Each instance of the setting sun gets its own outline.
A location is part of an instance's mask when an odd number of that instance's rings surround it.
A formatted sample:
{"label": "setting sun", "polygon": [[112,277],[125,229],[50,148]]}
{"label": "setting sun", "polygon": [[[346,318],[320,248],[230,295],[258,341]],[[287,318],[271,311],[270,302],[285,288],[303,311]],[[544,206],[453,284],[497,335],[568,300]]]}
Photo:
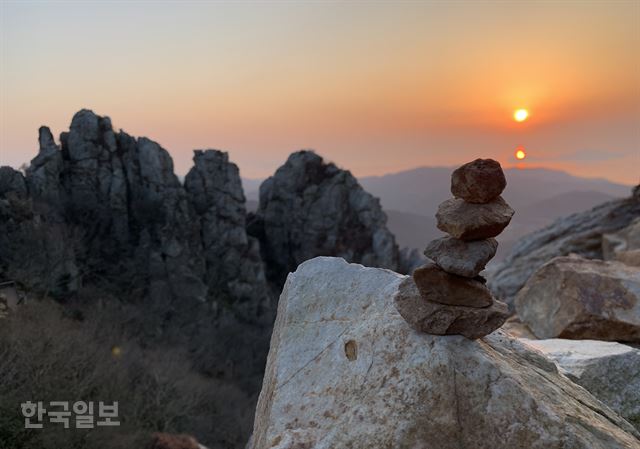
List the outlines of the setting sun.
{"label": "setting sun", "polygon": [[519,122],[523,122],[527,119],[529,114],[527,110],[525,109],[518,109],[513,114],[515,121]]}
{"label": "setting sun", "polygon": [[516,159],[521,160],[525,159],[526,155],[524,149],[520,148],[516,151],[515,155]]}

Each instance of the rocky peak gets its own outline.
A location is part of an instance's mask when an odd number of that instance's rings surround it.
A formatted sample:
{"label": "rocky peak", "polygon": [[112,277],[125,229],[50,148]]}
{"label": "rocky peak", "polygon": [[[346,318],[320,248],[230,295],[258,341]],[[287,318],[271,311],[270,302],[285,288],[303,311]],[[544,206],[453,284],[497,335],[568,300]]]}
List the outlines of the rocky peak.
{"label": "rocky peak", "polygon": [[228,153],[216,150],[195,150],[194,155],[194,166],[186,176],[184,186],[200,223],[202,244],[206,266],[206,280],[211,291],[216,291],[219,296],[225,296],[248,305],[252,308],[247,315],[254,316],[262,314],[268,307],[269,290],[267,286],[264,267],[261,259],[258,240],[246,234],[246,218],[245,199],[237,166],[229,161]]}
{"label": "rocky peak", "polygon": [[365,192],[351,173],[323,160],[320,156],[311,151],[300,151],[290,155],[286,163],[277,170],[275,174],[264,182],[260,189],[260,202],[256,218],[259,230],[253,232],[260,237],[265,260],[270,269],[268,277],[282,284],[287,273],[294,270],[299,263],[319,255],[334,255],[366,265],[398,269],[398,250],[394,237],[386,227],[386,216],[382,210],[378,199]]}
{"label": "rocky peak", "polygon": [[91,157],[98,157],[105,149],[114,151],[116,147],[115,137],[110,118],[98,116],[91,110],[83,109],[74,115],[70,127],[69,133],[63,133],[61,139],[63,150],[67,151],[70,160],[81,160]]}
{"label": "rocky peak", "polygon": [[[185,186],[189,192],[191,201],[199,214],[203,214],[213,207],[220,209],[229,205],[233,205],[235,209],[232,214],[239,222],[244,225],[245,215],[244,209],[245,197],[243,191],[238,167],[229,161],[228,153],[217,150],[210,149],[208,150],[195,150],[193,159],[194,165],[185,178]],[[219,197],[213,198],[216,193],[220,193]],[[214,198],[217,204],[210,203]]]}
{"label": "rocky peak", "polygon": [[38,131],[39,137],[38,139],[39,143],[39,152],[44,154],[51,153],[59,149],[55,142],[52,134],[49,128],[45,126],[41,126]]}
{"label": "rocky peak", "polygon": [[49,127],[43,126],[39,128],[39,150],[38,154],[32,161],[26,172],[30,193],[36,203],[36,207],[41,210],[46,209],[50,211],[58,211],[62,197],[61,186],[61,176],[63,169],[63,161],[62,154],[59,147],[55,142]]}
{"label": "rocky peak", "polygon": [[[56,145],[51,132],[46,126],[39,129],[39,151],[27,171],[26,180],[38,221],[65,243],[65,258],[72,260],[74,251],[82,256],[77,262],[85,273],[115,279],[123,290],[134,277],[138,286],[148,294],[176,298],[190,297],[205,300],[207,288],[201,280],[204,270],[199,237],[199,224],[193,220],[193,213],[185,191],[173,171],[173,163],[168,153],[157,143],[145,138],[135,139],[122,132],[114,133],[110,118],[100,116],[84,108],[73,116],[69,131],[60,135],[61,148]],[[50,236],[42,235],[43,241],[50,241]],[[48,245],[52,252],[56,245]],[[60,277],[70,277],[63,273]]]}
{"label": "rocky peak", "polygon": [[27,195],[27,187],[24,176],[19,171],[7,166],[2,166],[0,169],[0,197],[5,197],[10,194],[14,194],[18,196],[23,197]]}

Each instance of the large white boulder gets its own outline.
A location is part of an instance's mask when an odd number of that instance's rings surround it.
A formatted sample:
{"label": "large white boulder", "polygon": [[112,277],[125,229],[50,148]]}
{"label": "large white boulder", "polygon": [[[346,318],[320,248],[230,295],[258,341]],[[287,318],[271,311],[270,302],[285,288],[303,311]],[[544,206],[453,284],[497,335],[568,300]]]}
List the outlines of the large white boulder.
{"label": "large white boulder", "polygon": [[640,349],[618,343],[593,340],[577,340],[557,339],[535,340],[521,339],[527,344],[539,350],[558,364],[562,372],[617,412],[640,430]]}
{"label": "large white boulder", "polygon": [[558,373],[555,363],[500,331],[474,341],[458,336],[434,336],[417,332],[407,324],[394,307],[394,297],[405,277],[391,271],[348,264],[343,259],[320,257],[303,263],[288,278],[280,299],[263,385],[258,404],[251,447],[255,449],[332,448],[414,448],[418,449],[481,448],[637,448],[640,443],[636,429],[585,390]]}

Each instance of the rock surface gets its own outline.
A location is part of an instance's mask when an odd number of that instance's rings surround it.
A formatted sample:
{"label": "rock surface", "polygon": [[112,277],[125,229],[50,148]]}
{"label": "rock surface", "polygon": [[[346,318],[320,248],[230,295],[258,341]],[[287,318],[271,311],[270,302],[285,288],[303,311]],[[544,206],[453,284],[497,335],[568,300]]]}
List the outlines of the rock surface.
{"label": "rock surface", "polygon": [[640,430],[640,350],[620,343],[591,340],[574,340],[558,339],[532,340],[522,339],[525,343],[542,352],[557,363],[562,373],[586,389]]}
{"label": "rock surface", "polygon": [[25,197],[27,194],[27,186],[23,175],[19,172],[8,166],[2,166],[0,169],[0,196],[14,195],[17,197]]}
{"label": "rock surface", "polygon": [[501,329],[505,332],[514,337],[532,339],[536,339],[536,337],[528,326],[521,321],[517,315],[512,315],[506,320]]}
{"label": "rock surface", "polygon": [[365,192],[350,172],[340,169],[333,164],[324,162],[320,156],[311,151],[301,151],[292,154],[273,176],[266,180],[260,187],[260,204],[256,215],[254,233],[260,238],[263,254],[269,271],[267,275],[277,283],[283,283],[288,273],[295,270],[298,264],[315,256],[330,255],[342,257],[349,261],[396,270],[398,266],[398,249],[394,237],[386,226],[386,215],[382,210],[378,199]]}
{"label": "rock surface", "polygon": [[521,239],[514,247],[508,256],[487,270],[488,284],[494,294],[512,307],[515,296],[533,273],[545,263],[557,256],[564,256],[574,253],[590,259],[603,259],[602,244],[602,235],[615,232],[629,225],[636,217],[640,216],[640,186],[635,189],[635,194],[628,198],[607,202],[588,211],[577,213],[561,219],[552,224]]}
{"label": "rock surface", "polygon": [[640,270],[625,265],[619,262],[607,262],[599,260],[591,260],[576,256],[555,258],[541,267],[530,279],[516,297],[515,306],[518,314],[538,338],[550,338],[591,339],[615,341],[640,342]]}
{"label": "rock surface", "polygon": [[489,239],[472,241],[468,242],[450,237],[445,237],[431,241],[424,250],[424,255],[433,260],[444,270],[448,273],[472,278],[476,276],[484,269],[486,265],[495,255],[498,245],[497,241],[493,238]]}
{"label": "rock surface", "polygon": [[[191,203],[200,221],[201,236],[206,267],[206,280],[210,290],[236,301],[250,304],[252,308],[268,309],[269,290],[257,240],[246,233],[246,217],[245,200],[238,167],[229,161],[228,154],[217,150],[198,151],[194,155],[194,166],[186,176],[184,185]],[[251,315],[259,315],[261,310],[250,310]]]}
{"label": "rock surface", "polygon": [[64,199],[64,195],[61,180],[64,168],[63,154],[60,150],[59,146],[55,144],[52,133],[48,127],[42,126],[39,130],[39,150],[38,154],[32,161],[26,172],[27,179],[31,196],[40,200],[36,203],[40,206],[46,205],[48,208],[47,212],[60,213],[61,203]]}
{"label": "rock surface", "polygon": [[502,193],[506,186],[506,179],[500,165],[497,161],[490,159],[477,159],[458,168],[452,173],[451,182],[451,192],[456,198],[460,198],[470,203],[487,203],[497,198]]}
{"label": "rock surface", "polygon": [[457,306],[464,306],[481,308],[490,306],[493,301],[492,295],[485,285],[480,280],[449,274],[439,267],[432,261],[426,261],[428,262],[413,271],[413,278],[420,293],[425,300],[442,304]]}
{"label": "rock surface", "polygon": [[[16,206],[7,212],[12,228],[6,230],[6,240],[0,242],[0,268],[8,266],[6,276],[28,285],[31,279],[42,279],[42,286],[32,285],[36,291],[54,292],[61,297],[73,293],[81,283],[78,273],[93,273],[110,280],[109,293],[129,298],[150,297],[157,301],[191,300],[246,304],[252,312],[266,306],[266,296],[270,296],[257,240],[246,236],[244,199],[237,167],[221,152],[196,153],[194,167],[188,176],[185,189],[174,172],[172,160],[168,152],[151,140],[144,138],[135,139],[122,131],[114,131],[109,118],[99,116],[88,110],[82,110],[73,116],[69,132],[62,133],[58,147],[48,127],[39,129],[39,153],[32,161],[19,188],[28,193],[27,213],[18,224],[19,211]],[[0,181],[15,184],[23,175],[14,176],[2,175]],[[23,270],[19,258],[32,259]],[[54,276],[43,276],[40,272],[53,272]],[[35,259],[30,253],[43,254]]]}
{"label": "rock surface", "polygon": [[628,226],[615,233],[604,234],[602,240],[603,259],[607,260],[617,260],[632,266],[640,266],[640,217],[638,217]]}
{"label": "rock surface", "polygon": [[50,209],[48,204],[38,209],[28,191],[28,182],[21,173],[8,167],[1,167],[0,172],[0,279],[12,279],[17,281],[27,289],[43,292],[54,297],[61,297],[75,293],[80,285],[79,270],[74,249],[75,238],[68,228],[57,218],[50,216],[41,216],[33,211],[40,209]]}
{"label": "rock surface", "polygon": [[100,267],[95,269],[106,270],[117,279],[126,281],[124,273],[135,273],[138,278],[138,286],[147,289],[150,296],[157,299],[182,300],[194,298],[203,302],[207,297],[207,288],[203,281],[204,265],[200,241],[200,230],[191,210],[186,193],[173,170],[173,162],[168,152],[155,142],[145,138],[135,139],[123,132],[114,132],[109,118],[99,116],[88,110],[82,110],[74,115],[69,132],[61,135],[61,148],[64,165],[62,188],[66,199],[63,212],[71,224],[85,230],[94,237],[88,242],[91,257]]}
{"label": "rock surface", "polygon": [[393,299],[405,277],[389,271],[348,264],[341,259],[317,258],[301,265],[288,279],[280,299],[266,372],[256,414],[252,449],[335,448],[398,448],[457,449],[463,447],[486,448],[577,449],[632,448],[638,445],[638,434],[633,427],[584,390],[557,373],[555,364],[500,331],[475,342],[459,336],[441,337],[419,333],[410,328],[393,306]]}
{"label": "rock surface", "polygon": [[475,240],[486,239],[497,236],[510,222],[514,212],[502,198],[498,198],[486,204],[476,204],[468,203],[461,199],[457,198],[447,200],[440,204],[436,216],[438,229],[458,239],[467,240]]}

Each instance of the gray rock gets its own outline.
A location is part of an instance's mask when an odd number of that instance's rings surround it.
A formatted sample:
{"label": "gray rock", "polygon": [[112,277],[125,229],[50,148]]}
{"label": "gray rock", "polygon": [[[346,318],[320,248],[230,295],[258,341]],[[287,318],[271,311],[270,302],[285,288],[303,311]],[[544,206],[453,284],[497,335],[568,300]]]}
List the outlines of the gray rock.
{"label": "gray rock", "polygon": [[0,197],[6,197],[9,195],[13,195],[22,198],[26,197],[28,193],[24,176],[19,171],[7,166],[2,166],[0,169]]}
{"label": "gray rock", "polygon": [[498,331],[481,340],[471,341],[459,336],[435,336],[417,332],[410,328],[394,307],[392,299],[406,278],[391,271],[346,264],[343,260],[323,257],[304,262],[288,279],[280,299],[262,390],[256,411],[252,443],[252,449],[335,448],[420,448],[457,449],[461,448],[596,449],[637,448],[637,433],[633,427],[586,391],[558,373],[555,365],[536,351]]}
{"label": "gray rock", "polygon": [[480,307],[489,307],[493,302],[492,295],[486,286],[478,280],[450,274],[446,272],[439,267],[432,261],[426,261],[428,262],[413,271],[413,278],[423,298],[429,301],[456,306]]}
{"label": "gray rock", "polygon": [[55,143],[49,127],[42,126],[39,130],[39,153],[32,161],[26,172],[27,179],[30,193],[35,200],[38,210],[48,214],[61,211],[61,202],[65,198],[62,191],[61,178],[64,168],[63,157],[59,147]]}
{"label": "gray rock", "polygon": [[99,272],[104,277],[115,280],[114,286],[131,296],[130,285],[135,283],[139,291],[146,292],[155,298],[190,299],[206,300],[207,288],[203,282],[204,266],[199,226],[185,192],[173,170],[173,163],[168,153],[156,143],[146,138],[135,139],[122,132],[114,132],[109,118],[99,116],[88,110],[81,110],[73,117],[69,131],[60,136],[61,148],[56,145],[49,129],[43,126],[39,131],[40,152],[27,171],[26,181],[34,204],[33,211],[39,223],[45,221],[51,233],[68,242],[65,252],[57,251],[55,245],[46,245],[45,249],[54,261],[75,250],[81,250],[84,256],[82,272]]}
{"label": "gray rock", "polygon": [[277,283],[283,283],[288,272],[293,271],[301,262],[320,255],[330,255],[342,257],[349,261],[361,263],[365,265],[394,269],[398,269],[398,249],[394,237],[386,226],[386,215],[382,210],[378,199],[365,192],[350,172],[338,168],[333,164],[324,162],[320,156],[310,151],[299,151],[291,155],[285,164],[276,171],[275,175],[266,180],[260,187],[260,202],[254,223],[260,223],[253,232],[260,237],[264,258],[269,271],[268,276]]}
{"label": "gray rock", "polygon": [[607,262],[599,260],[591,260],[576,256],[555,258],[544,265],[530,278],[525,286],[517,295],[515,305],[518,314],[538,338],[550,338],[591,339],[617,341],[640,342],[640,270],[625,265],[619,262]]}
{"label": "gray rock", "polygon": [[517,315],[511,315],[506,321],[503,325],[501,329],[505,332],[514,337],[532,339],[536,339],[536,337],[531,330],[527,325],[523,323]]}
{"label": "gray rock", "polygon": [[494,300],[489,307],[482,308],[446,305],[426,300],[416,285],[413,279],[407,278],[400,286],[398,294],[394,298],[396,307],[401,316],[415,329],[421,332],[434,335],[462,335],[471,339],[480,338],[496,330],[504,323],[508,316],[508,310],[506,304]]}
{"label": "gray rock", "polygon": [[484,269],[486,265],[495,255],[498,245],[497,241],[492,238],[483,240],[469,241],[465,241],[449,237],[444,237],[432,241],[428,244],[424,252],[425,256],[435,261],[439,267],[448,273],[471,278],[475,277]]}
{"label": "gray rock", "polygon": [[583,387],[600,400],[606,404],[640,430],[640,350],[620,343],[591,340],[575,340],[557,339],[533,340],[521,339],[528,345],[538,350],[558,364],[562,373]]}
{"label": "gray rock", "polygon": [[497,161],[490,159],[477,159],[454,170],[451,177],[451,192],[456,198],[460,198],[467,202],[474,203],[488,203],[497,198],[502,193],[506,186],[506,179],[500,165]]}
{"label": "gray rock", "polygon": [[574,253],[590,259],[603,259],[602,238],[603,234],[615,232],[629,225],[635,217],[640,216],[640,188],[636,188],[638,195],[605,203],[590,210],[572,215],[558,220],[549,226],[520,239],[509,254],[502,260],[487,270],[488,284],[494,294],[512,307],[515,296],[533,273],[545,263],[557,256],[564,256]]}
{"label": "gray rock", "polygon": [[457,198],[447,200],[440,204],[436,216],[438,228],[455,238],[463,240],[474,240],[487,239],[499,235],[510,222],[514,212],[502,198],[500,196],[487,204],[473,204]]}
{"label": "gray rock", "polygon": [[231,301],[247,303],[251,309],[246,315],[257,315],[270,308],[269,301],[270,296],[257,239],[247,236],[245,198],[242,188],[238,167],[230,162],[226,152],[214,150],[196,150],[194,156],[194,166],[186,176],[184,185],[194,209],[200,221],[202,242],[206,266],[206,280],[210,290],[228,297]]}
{"label": "gray rock", "polygon": [[29,290],[41,292],[54,297],[64,297],[76,292],[80,286],[80,278],[74,248],[75,238],[65,225],[57,220],[35,214],[33,198],[29,194],[28,183],[21,173],[3,166],[0,170],[0,279],[14,279]]}

